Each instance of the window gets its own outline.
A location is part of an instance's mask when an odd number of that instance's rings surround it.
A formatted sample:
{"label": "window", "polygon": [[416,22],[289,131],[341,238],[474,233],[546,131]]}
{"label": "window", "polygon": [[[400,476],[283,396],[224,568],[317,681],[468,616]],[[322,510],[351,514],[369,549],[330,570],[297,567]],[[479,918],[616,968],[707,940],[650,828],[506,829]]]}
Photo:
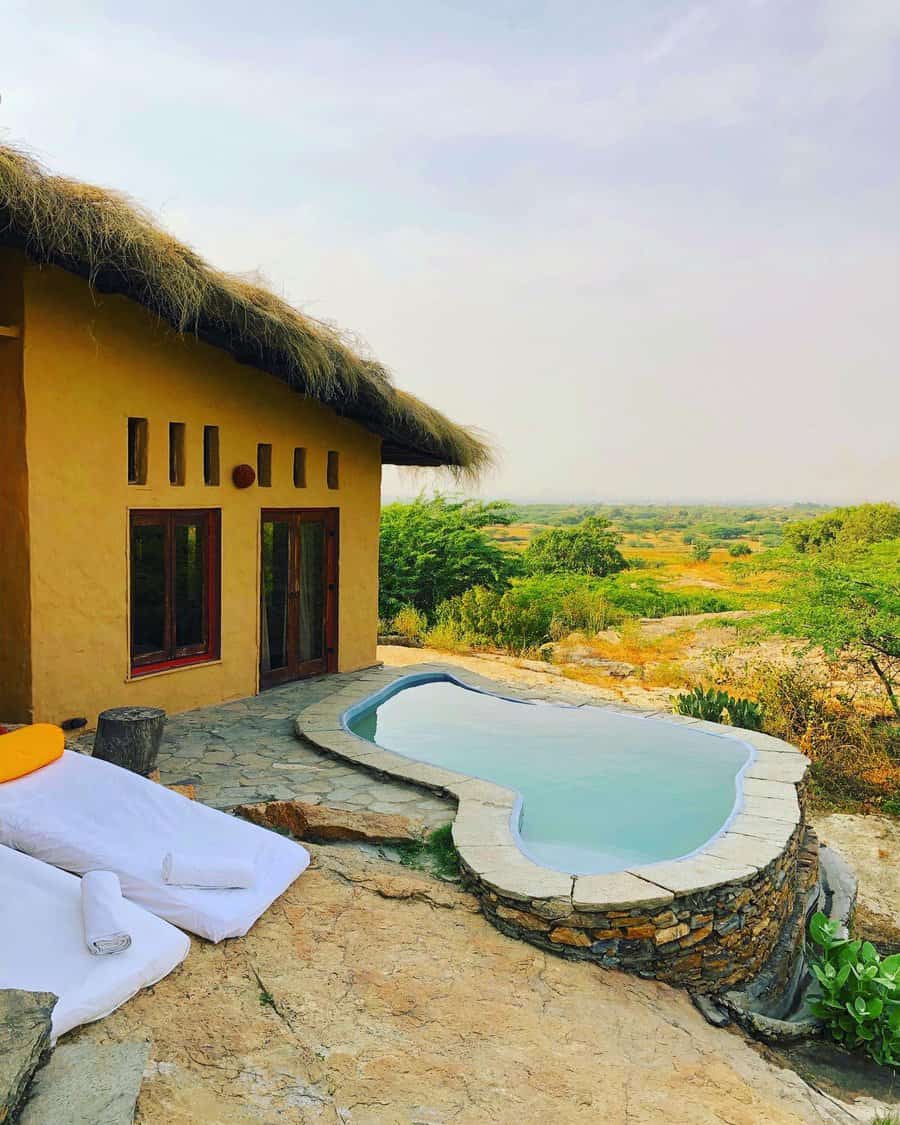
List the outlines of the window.
{"label": "window", "polygon": [[339,485],[339,453],[336,451],[329,451],[327,455],[327,487],[330,489],[338,489]]}
{"label": "window", "polygon": [[257,481],[259,486],[264,487],[271,487],[272,479],[272,448],[271,444],[263,443],[259,443],[257,447]]}
{"label": "window", "polygon": [[130,532],[131,602],[131,671],[136,674],[217,659],[219,644],[219,560],[220,514],[217,510],[132,511]]}
{"label": "window", "polygon": [[306,448],[298,447],[294,449],[293,466],[293,482],[295,487],[304,489],[307,485],[306,472]]}
{"label": "window", "polygon": [[128,484],[143,485],[147,483],[148,461],[148,422],[146,418],[135,418],[129,417],[127,429],[128,449],[127,455],[128,477]]}
{"label": "window", "polygon": [[217,487],[220,483],[219,438],[219,426],[206,425],[203,431],[203,450],[204,484]]}
{"label": "window", "polygon": [[179,422],[169,422],[169,476],[170,484],[181,486],[185,484],[185,423]]}

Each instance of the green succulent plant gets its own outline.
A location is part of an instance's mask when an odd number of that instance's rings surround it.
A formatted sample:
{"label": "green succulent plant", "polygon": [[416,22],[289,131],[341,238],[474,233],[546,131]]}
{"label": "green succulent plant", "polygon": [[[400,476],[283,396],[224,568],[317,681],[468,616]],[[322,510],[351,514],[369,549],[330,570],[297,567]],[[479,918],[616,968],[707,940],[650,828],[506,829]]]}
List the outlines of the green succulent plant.
{"label": "green succulent plant", "polygon": [[811,941],[821,952],[811,954],[810,967],[821,989],[821,997],[811,1002],[812,1013],[822,1020],[834,1040],[849,1049],[863,1049],[878,1064],[900,1068],[900,953],[882,959],[871,942],[837,937],[838,923],[817,912],[811,920],[809,930]]}
{"label": "green succulent plant", "polygon": [[761,730],[764,712],[761,705],[750,700],[734,697],[723,691],[710,688],[705,690],[696,686],[690,692],[682,693],[676,699],[673,710],[677,713],[712,722],[722,722],[726,716],[732,726],[750,730]]}

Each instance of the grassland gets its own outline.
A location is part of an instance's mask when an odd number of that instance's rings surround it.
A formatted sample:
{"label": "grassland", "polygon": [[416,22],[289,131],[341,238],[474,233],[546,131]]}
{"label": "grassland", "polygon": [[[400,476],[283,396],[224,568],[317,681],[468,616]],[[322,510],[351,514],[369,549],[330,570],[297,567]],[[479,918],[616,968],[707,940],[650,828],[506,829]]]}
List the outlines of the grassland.
{"label": "grassland", "polygon": [[[712,686],[765,703],[771,730],[797,743],[813,759],[816,802],[820,808],[900,813],[900,748],[877,681],[805,644],[772,634],[764,618],[776,606],[780,575],[753,564],[753,556],[780,544],[783,526],[791,521],[820,515],[824,509],[808,506],[757,508],[626,506],[527,505],[517,510],[515,523],[490,529],[491,536],[508,549],[521,552],[535,535],[548,527],[572,524],[592,513],[609,519],[621,537],[620,550],[631,566],[618,580],[627,582],[650,576],[665,591],[683,594],[714,592],[732,607],[732,612],[693,614],[656,618],[632,617],[596,634],[572,634],[544,647],[541,656],[567,678],[594,685],[610,694],[644,705],[669,706],[679,691],[695,685]],[[739,543],[746,545],[747,554],[734,555]]]}

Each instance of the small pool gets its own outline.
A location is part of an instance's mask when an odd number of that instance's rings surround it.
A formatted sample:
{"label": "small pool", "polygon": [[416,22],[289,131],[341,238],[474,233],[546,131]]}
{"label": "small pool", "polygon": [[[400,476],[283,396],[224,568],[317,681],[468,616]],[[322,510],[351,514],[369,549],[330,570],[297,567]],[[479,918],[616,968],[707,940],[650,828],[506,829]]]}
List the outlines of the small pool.
{"label": "small pool", "polygon": [[445,675],[407,680],[351,709],[344,718],[348,729],[363,739],[406,757],[490,781],[516,791],[521,797],[512,817],[512,832],[524,853],[543,866],[575,874],[608,873],[692,854],[721,832],[737,810],[741,799],[741,775],[754,754],[749,744],[685,725],[589,706],[575,707],[510,700],[463,686]]}

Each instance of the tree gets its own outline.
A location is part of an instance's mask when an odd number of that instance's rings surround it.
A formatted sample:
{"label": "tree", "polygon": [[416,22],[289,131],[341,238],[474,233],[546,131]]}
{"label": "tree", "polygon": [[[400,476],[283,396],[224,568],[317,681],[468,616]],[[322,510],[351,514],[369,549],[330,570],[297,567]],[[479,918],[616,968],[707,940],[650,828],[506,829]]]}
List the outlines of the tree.
{"label": "tree", "polygon": [[476,585],[492,588],[505,585],[509,577],[519,569],[517,555],[500,547],[483,530],[490,525],[506,525],[512,521],[514,510],[509,504],[497,501],[486,503],[467,500],[452,500],[438,494],[429,500],[421,496],[411,503],[396,503],[386,506],[382,511],[380,541],[380,584],[379,613],[384,618],[392,618],[403,606],[413,606],[430,617],[439,603]]}
{"label": "tree", "polygon": [[711,546],[706,540],[696,539],[693,543],[691,554],[694,560],[703,562],[709,560],[711,553]]}
{"label": "tree", "polygon": [[895,716],[900,720],[900,704],[895,690],[900,676],[900,541],[900,537],[878,543],[853,547],[829,546],[810,551],[808,546],[783,562],[789,576],[780,596],[783,605],[773,618],[774,625],[785,634],[803,638],[820,647],[831,657],[841,656],[869,667],[879,679]]}
{"label": "tree", "polygon": [[784,528],[784,540],[788,547],[800,553],[820,550],[825,547],[834,546],[853,548],[900,537],[900,506],[888,503],[879,503],[840,508],[810,520],[794,521]]}
{"label": "tree", "polygon": [[622,536],[610,530],[610,521],[592,515],[576,526],[552,528],[535,536],[524,553],[524,567],[530,574],[583,574],[600,577],[623,570],[628,564],[617,548]]}

